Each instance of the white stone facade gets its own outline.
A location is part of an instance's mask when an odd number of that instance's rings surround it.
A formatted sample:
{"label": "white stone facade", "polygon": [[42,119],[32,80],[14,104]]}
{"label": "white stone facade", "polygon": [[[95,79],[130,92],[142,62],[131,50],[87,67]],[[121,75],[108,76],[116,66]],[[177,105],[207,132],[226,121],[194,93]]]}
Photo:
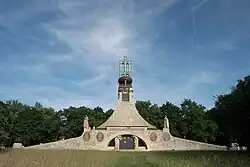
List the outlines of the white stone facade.
{"label": "white stone facade", "polygon": [[[140,147],[137,145],[134,150],[143,151],[152,151],[175,150],[224,150],[228,149],[224,146],[221,146],[204,143],[178,138],[171,136],[168,132],[164,132],[161,130],[152,130],[132,129],[134,128],[128,129],[120,129],[110,130],[93,130],[89,131],[90,137],[88,141],[84,141],[84,137],[83,137],[85,133],[79,137],[59,141],[55,142],[42,144],[29,147],[25,147],[28,148],[51,149],[68,149],[73,150],[71,149],[82,150],[119,150],[119,143],[117,143],[118,148],[115,147],[116,145],[109,147],[109,143],[111,140],[124,134],[128,134],[137,137],[145,142],[146,147]],[[98,133],[103,133],[103,140],[97,140]],[[157,138],[153,142],[150,138],[151,134],[156,134]],[[166,134],[170,135],[166,138],[164,135]]]}

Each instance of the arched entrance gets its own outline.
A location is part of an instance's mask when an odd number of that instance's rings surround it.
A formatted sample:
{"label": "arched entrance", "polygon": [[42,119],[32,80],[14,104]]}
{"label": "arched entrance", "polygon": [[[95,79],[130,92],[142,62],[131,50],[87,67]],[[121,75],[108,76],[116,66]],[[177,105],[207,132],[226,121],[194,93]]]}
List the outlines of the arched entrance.
{"label": "arched entrance", "polygon": [[134,136],[130,135],[122,135],[119,141],[119,149],[135,149],[135,140]]}
{"label": "arched entrance", "polygon": [[111,140],[110,141],[108,145],[108,147],[112,149],[112,148],[118,150],[147,150],[148,148],[144,140],[143,140],[137,136],[129,134],[123,134],[125,135],[121,135],[117,136]]}

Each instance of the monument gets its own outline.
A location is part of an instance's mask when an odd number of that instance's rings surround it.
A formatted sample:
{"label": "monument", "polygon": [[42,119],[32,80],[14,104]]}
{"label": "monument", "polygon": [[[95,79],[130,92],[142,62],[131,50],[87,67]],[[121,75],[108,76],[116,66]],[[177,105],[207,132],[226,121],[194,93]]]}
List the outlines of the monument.
{"label": "monument", "polygon": [[131,150],[146,151],[169,150],[226,150],[226,146],[221,146],[204,143],[178,138],[171,135],[169,128],[169,121],[166,115],[164,119],[164,129],[158,129],[143,119],[139,113],[135,106],[133,86],[132,73],[131,67],[132,63],[125,56],[119,63],[120,67],[119,71],[118,88],[118,101],[116,107],[110,118],[98,127],[89,128],[88,120],[88,116],[86,116],[83,122],[83,132],[81,136],[74,138],[43,144],[27,147],[25,148],[50,149],[67,149],[90,150]]}

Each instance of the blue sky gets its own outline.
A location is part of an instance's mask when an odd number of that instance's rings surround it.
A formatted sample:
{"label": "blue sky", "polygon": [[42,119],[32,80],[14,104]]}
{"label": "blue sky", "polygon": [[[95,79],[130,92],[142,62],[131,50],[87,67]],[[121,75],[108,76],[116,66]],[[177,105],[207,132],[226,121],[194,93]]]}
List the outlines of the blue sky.
{"label": "blue sky", "polygon": [[190,98],[209,108],[213,106],[213,96],[220,93],[228,92],[230,86],[234,85],[236,81],[250,73],[250,0],[244,0],[128,0],[50,0],[0,0],[0,100],[17,99],[26,104],[33,104],[37,101],[46,106],[50,106],[56,109],[72,106],[83,106],[93,107],[98,105],[107,108],[114,108],[117,102],[117,90],[118,62],[123,56],[127,56],[133,63],[133,73],[135,96],[136,100],[150,100],[155,103],[161,104],[169,101],[179,105],[184,98]]}

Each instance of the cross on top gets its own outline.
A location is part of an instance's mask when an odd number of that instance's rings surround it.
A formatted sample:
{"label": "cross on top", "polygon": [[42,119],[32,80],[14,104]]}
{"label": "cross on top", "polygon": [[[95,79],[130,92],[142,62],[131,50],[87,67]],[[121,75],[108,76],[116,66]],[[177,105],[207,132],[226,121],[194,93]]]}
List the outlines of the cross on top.
{"label": "cross on top", "polygon": [[126,76],[131,77],[132,69],[131,70],[132,62],[133,61],[128,60],[126,55],[125,57],[124,55],[123,60],[120,60],[119,63],[119,76],[121,77]]}

